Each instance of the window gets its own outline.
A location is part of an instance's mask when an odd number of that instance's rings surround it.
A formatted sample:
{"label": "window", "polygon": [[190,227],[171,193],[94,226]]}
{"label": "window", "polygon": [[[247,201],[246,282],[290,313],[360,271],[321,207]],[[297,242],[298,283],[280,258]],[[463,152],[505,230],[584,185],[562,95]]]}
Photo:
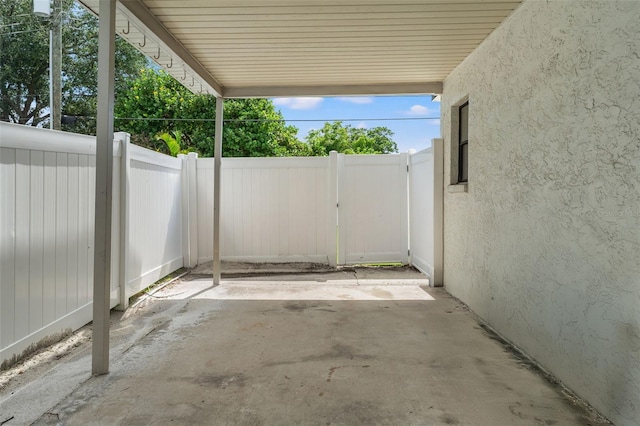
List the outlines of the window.
{"label": "window", "polygon": [[458,107],[458,115],[459,119],[458,134],[458,183],[466,183],[468,180],[468,108],[469,104],[468,101]]}

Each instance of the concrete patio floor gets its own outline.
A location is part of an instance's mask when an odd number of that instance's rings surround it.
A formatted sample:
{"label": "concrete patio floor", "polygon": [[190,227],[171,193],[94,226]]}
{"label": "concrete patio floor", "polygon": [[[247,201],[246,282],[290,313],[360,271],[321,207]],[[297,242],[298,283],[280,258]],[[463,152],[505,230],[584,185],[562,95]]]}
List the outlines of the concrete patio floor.
{"label": "concrete patio floor", "polygon": [[5,424],[136,425],[202,424],[215,425],[580,425],[610,424],[541,374],[527,362],[499,342],[478,323],[472,313],[441,289],[427,289],[422,275],[410,269],[355,269],[329,273],[232,278],[213,288],[210,278],[192,274],[141,300],[124,314],[114,312],[112,326],[111,374],[90,378],[90,345],[87,341],[25,382],[9,385],[0,396],[0,421]]}

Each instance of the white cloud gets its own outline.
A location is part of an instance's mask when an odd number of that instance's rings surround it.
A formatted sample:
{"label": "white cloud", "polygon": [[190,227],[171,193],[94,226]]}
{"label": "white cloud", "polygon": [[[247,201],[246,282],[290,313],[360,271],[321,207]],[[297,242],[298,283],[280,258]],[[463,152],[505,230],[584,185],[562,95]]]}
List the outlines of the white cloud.
{"label": "white cloud", "polygon": [[279,106],[283,106],[291,109],[298,110],[307,110],[314,109],[321,104],[324,98],[318,97],[299,97],[297,98],[275,98],[273,101],[275,105]]}
{"label": "white cloud", "polygon": [[356,104],[371,104],[375,101],[373,97],[361,97],[353,96],[351,97],[340,97],[336,98],[340,101]]}
{"label": "white cloud", "polygon": [[417,104],[412,106],[411,106],[408,111],[405,112],[409,115],[411,115],[416,116],[427,115],[431,112],[427,107]]}
{"label": "white cloud", "polygon": [[357,126],[357,128],[362,129],[366,129],[367,127],[365,123],[364,122],[360,122]]}
{"label": "white cloud", "polygon": [[427,122],[431,125],[436,126],[440,126],[440,119],[432,119]]}

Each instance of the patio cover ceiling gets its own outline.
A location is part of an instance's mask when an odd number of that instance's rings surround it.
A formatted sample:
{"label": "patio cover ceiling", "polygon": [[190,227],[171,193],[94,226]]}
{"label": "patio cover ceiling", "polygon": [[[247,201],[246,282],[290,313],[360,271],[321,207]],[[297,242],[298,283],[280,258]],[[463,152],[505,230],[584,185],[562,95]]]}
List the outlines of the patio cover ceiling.
{"label": "patio cover ceiling", "polygon": [[[468,54],[520,4],[520,0],[177,0],[121,0],[117,6],[117,32],[194,92],[205,92],[225,97],[248,97],[413,94],[441,93],[443,80]],[[97,14],[99,0],[80,0],[86,7]]]}

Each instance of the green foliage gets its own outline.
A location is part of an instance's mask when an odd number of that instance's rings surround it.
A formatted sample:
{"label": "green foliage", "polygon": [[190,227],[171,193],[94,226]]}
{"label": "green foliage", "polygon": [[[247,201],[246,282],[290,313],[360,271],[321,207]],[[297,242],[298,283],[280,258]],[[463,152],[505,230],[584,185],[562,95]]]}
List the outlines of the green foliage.
{"label": "green foliage", "polygon": [[[51,18],[40,18],[33,15],[32,0],[0,0],[0,120],[35,126],[48,124],[49,119],[48,108],[50,103],[49,90],[49,31],[51,27]],[[62,11],[55,16],[60,20],[62,31],[62,114],[79,117],[72,123],[63,123],[62,129],[80,133],[95,134],[95,124],[97,89],[97,73],[98,25],[97,18],[70,0],[62,0]],[[140,69],[148,65],[148,60],[130,45],[118,37],[116,41],[116,95],[128,85],[128,80],[136,77]]]}
{"label": "green foliage", "polygon": [[385,127],[377,127],[369,129],[355,128],[350,125],[344,125],[340,120],[332,123],[326,122],[322,129],[310,131],[306,139],[312,153],[312,155],[323,156],[329,155],[330,151],[334,150],[340,153],[351,154],[385,154],[399,152],[396,143],[392,140],[393,132],[389,129]]}
{"label": "green foliage", "polygon": [[[98,24],[98,18],[77,5],[69,10],[69,25],[63,25],[63,78],[62,101],[63,115],[79,116],[80,118],[73,124],[62,126],[63,130],[73,131],[77,133],[94,134],[96,125],[95,119],[97,108],[97,88]],[[147,67],[150,63],[146,57],[118,35],[116,39],[115,62],[115,93],[117,99],[128,88],[129,82],[137,77],[142,69]]]}
{"label": "green foliage", "polygon": [[298,128],[290,125],[285,125],[283,116],[275,107],[272,101],[267,99],[233,99],[225,101],[224,145],[223,150],[225,156],[244,157],[291,156],[298,156],[311,155],[308,146],[297,139]]}
{"label": "green foliage", "polygon": [[36,126],[47,119],[42,110],[49,105],[48,74],[49,48],[49,28],[47,20],[35,17],[32,12],[32,0],[0,0],[0,120]]}
{"label": "green foliage", "polygon": [[183,152],[182,147],[182,134],[179,130],[175,130],[172,134],[168,132],[163,133],[156,136],[156,138],[164,142],[168,151],[169,155],[174,156],[174,157]]}
{"label": "green foliage", "polygon": [[[131,133],[134,143],[161,151],[165,142],[156,140],[154,135],[178,131],[182,134],[182,149],[199,152],[204,157],[212,157],[215,132],[215,97],[210,95],[194,95],[166,72],[147,69],[142,71],[139,77],[130,83],[129,87],[117,101],[115,110],[117,130]],[[309,147],[297,139],[297,127],[284,125],[283,117],[270,100],[264,99],[231,99],[225,101],[223,136],[223,157],[254,157],[310,155]]]}

